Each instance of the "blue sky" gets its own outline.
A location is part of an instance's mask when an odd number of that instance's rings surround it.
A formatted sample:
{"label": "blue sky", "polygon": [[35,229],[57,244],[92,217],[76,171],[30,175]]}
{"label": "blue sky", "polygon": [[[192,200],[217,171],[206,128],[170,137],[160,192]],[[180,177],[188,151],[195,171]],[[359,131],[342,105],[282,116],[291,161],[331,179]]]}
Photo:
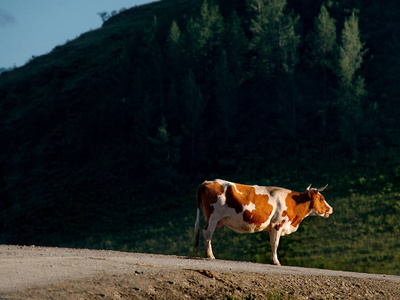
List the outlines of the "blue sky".
{"label": "blue sky", "polygon": [[0,0],[0,68],[18,67],[23,65],[33,56],[39,56],[49,52],[56,46],[64,44],[68,40],[73,40],[81,34],[90,30],[100,28],[103,22],[97,13],[105,11],[109,13],[114,10],[118,11],[122,8],[130,8],[137,5],[153,2],[156,0]]}

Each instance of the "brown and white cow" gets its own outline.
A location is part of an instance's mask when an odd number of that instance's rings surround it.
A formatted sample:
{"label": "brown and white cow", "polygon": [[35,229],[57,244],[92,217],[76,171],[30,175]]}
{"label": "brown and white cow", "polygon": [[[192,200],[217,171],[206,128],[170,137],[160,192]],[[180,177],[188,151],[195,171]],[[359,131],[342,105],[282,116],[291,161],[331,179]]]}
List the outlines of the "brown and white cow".
{"label": "brown and white cow", "polygon": [[311,188],[311,184],[304,193],[296,192],[279,187],[259,186],[251,186],[229,182],[224,180],[217,179],[213,181],[206,181],[199,186],[197,192],[197,217],[194,230],[195,238],[194,258],[197,254],[199,242],[199,231],[200,207],[204,215],[205,223],[203,231],[206,257],[214,260],[211,244],[212,236],[216,228],[220,228],[225,225],[235,231],[242,233],[250,233],[262,231],[268,231],[270,236],[271,252],[271,257],[273,264],[280,265],[277,254],[280,236],[289,234],[297,230],[301,221],[308,216],[321,216],[327,218],[333,212],[333,208],[328,204],[320,193],[327,185],[321,189]]}

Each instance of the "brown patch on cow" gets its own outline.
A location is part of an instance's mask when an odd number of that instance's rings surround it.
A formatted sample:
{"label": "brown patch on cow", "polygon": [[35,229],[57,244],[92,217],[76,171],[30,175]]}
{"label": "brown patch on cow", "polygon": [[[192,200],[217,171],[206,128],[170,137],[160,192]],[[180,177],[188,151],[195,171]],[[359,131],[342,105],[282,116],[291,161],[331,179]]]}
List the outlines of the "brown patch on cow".
{"label": "brown patch on cow", "polygon": [[[247,194],[247,189],[243,188],[243,186],[239,184],[237,184],[235,189],[235,186],[231,184],[232,185],[229,185],[226,191],[226,204],[231,208],[235,209],[236,213],[238,213],[238,214],[243,211],[243,207],[244,205],[248,205],[250,202],[250,198],[249,200]],[[237,188],[240,193],[236,192],[236,188]],[[241,189],[239,191],[239,187],[240,185]]]}
{"label": "brown patch on cow", "polygon": [[253,224],[259,227],[268,220],[271,214],[273,209],[272,205],[268,203],[269,198],[268,195],[264,195],[256,194],[254,187],[244,185],[240,184],[236,184],[236,189],[232,184],[227,188],[226,195],[226,202],[228,206],[235,209],[236,213],[242,212],[243,210],[243,207],[252,203],[255,205],[255,209],[251,211],[245,210],[243,213],[243,220],[249,224]]}
{"label": "brown patch on cow", "polygon": [[208,229],[208,222],[210,217],[214,210],[213,204],[215,204],[218,200],[218,196],[222,195],[224,191],[224,186],[216,182],[205,182],[199,186],[197,191],[198,205],[202,209],[205,220],[205,224],[204,229]]}
{"label": "brown patch on cow", "polygon": [[275,228],[278,232],[280,228],[284,225],[285,221],[286,220],[282,220],[281,224],[275,226]]}
{"label": "brown patch on cow", "polygon": [[245,210],[243,213],[243,220],[249,223],[250,223],[252,218],[252,214],[249,210]]}
{"label": "brown patch on cow", "polygon": [[290,222],[293,227],[298,227],[301,222],[309,213],[311,209],[310,207],[311,203],[311,199],[308,194],[295,192],[290,192],[287,196],[285,200],[287,208],[286,212]]}
{"label": "brown patch on cow", "polygon": [[266,195],[255,195],[255,198],[253,203],[255,204],[255,209],[251,212],[252,216],[251,223],[252,223],[259,227],[260,226],[268,220],[273,210],[273,206],[272,205],[268,203],[268,196]]}

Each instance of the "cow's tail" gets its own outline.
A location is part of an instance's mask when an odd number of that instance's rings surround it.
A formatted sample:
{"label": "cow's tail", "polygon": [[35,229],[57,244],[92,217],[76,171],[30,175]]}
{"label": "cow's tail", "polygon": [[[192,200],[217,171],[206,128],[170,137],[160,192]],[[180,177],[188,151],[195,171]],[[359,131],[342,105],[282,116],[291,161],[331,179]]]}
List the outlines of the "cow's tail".
{"label": "cow's tail", "polygon": [[200,226],[200,216],[201,198],[201,185],[197,190],[196,197],[197,195],[197,215],[195,224],[194,229],[194,233],[195,241],[193,257],[196,257],[199,245]]}

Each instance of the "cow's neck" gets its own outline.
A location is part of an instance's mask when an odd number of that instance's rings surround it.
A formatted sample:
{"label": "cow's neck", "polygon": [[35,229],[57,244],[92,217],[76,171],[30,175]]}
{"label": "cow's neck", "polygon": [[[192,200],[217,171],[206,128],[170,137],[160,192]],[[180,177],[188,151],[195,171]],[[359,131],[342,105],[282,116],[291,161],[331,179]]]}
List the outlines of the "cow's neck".
{"label": "cow's neck", "polygon": [[308,195],[309,194],[294,192],[292,192],[286,197],[287,214],[294,227],[297,227],[304,218],[309,214],[311,210],[310,205],[311,200]]}
{"label": "cow's neck", "polygon": [[302,205],[306,203],[310,204],[311,200],[308,194],[307,193],[293,192],[292,192],[287,196],[291,197],[296,204],[297,205]]}

